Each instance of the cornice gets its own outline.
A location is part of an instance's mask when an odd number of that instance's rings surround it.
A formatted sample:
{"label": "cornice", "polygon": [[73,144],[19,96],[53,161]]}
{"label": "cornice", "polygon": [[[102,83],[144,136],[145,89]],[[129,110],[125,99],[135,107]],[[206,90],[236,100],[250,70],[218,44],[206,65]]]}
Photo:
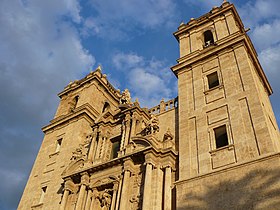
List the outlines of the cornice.
{"label": "cornice", "polygon": [[93,124],[94,122],[94,121],[98,115],[98,112],[92,108],[89,104],[84,104],[76,109],[72,112],[67,115],[61,116],[52,120],[48,125],[43,127],[42,130],[45,133],[52,129],[56,128],[56,127],[69,122],[74,119],[78,119],[82,116],[84,116],[89,122]]}
{"label": "cornice", "polygon": [[62,98],[62,96],[79,88],[84,86],[84,85],[88,84],[94,80],[98,81],[99,84],[103,86],[106,91],[117,101],[119,101],[120,95],[120,91],[115,89],[109,82],[107,79],[106,75],[101,73],[100,71],[94,71],[96,72],[92,72],[82,79],[74,82],[73,83],[66,86],[64,90],[57,95],[61,98]]}
{"label": "cornice", "polygon": [[204,60],[209,57],[215,56],[220,54],[224,51],[229,50],[236,48],[236,46],[244,46],[248,53],[251,57],[255,65],[257,71],[262,80],[263,83],[269,95],[271,95],[273,91],[263,70],[258,60],[257,54],[255,49],[249,37],[246,33],[242,33],[238,32],[231,35],[223,39],[217,41],[215,46],[211,46],[202,50],[199,50],[192,53],[188,55],[178,59],[178,64],[174,65],[171,69],[176,76],[178,77],[179,74],[187,69],[191,69],[194,65],[196,65]]}
{"label": "cornice", "polygon": [[177,40],[178,41],[179,40],[179,36],[185,33],[187,33],[191,30],[200,26],[207,23],[213,19],[224,14],[229,11],[232,11],[235,17],[235,18],[239,25],[240,30],[243,32],[245,31],[244,28],[244,26],[239,15],[238,14],[236,9],[233,4],[229,4],[224,6],[213,8],[211,11],[200,17],[195,19],[191,19],[187,24],[182,24],[178,27],[178,31],[174,32],[173,34]]}
{"label": "cornice", "polygon": [[204,178],[213,176],[219,174],[229,171],[235,170],[239,168],[246,167],[261,162],[268,161],[275,158],[280,158],[280,153],[278,152],[276,153],[274,153],[262,156],[250,161],[242,162],[238,164],[238,163],[229,167],[218,169],[208,173],[203,174],[193,177],[181,180],[176,181],[175,184],[176,186],[180,185],[194,181]]}

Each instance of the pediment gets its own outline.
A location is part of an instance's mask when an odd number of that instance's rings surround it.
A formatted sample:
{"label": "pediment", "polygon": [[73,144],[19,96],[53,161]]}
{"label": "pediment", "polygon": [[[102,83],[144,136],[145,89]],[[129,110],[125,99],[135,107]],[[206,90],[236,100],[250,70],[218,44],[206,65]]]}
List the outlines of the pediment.
{"label": "pediment", "polygon": [[105,122],[112,122],[114,121],[114,117],[115,113],[114,114],[112,110],[107,110],[107,111],[103,113],[96,119],[95,123],[103,122],[107,123]]}
{"label": "pediment", "polygon": [[91,184],[91,187],[98,187],[110,184],[116,181],[118,181],[118,178],[114,176],[110,176],[105,178],[99,179]]}
{"label": "pediment", "polygon": [[129,154],[130,153],[142,150],[143,149],[147,148],[151,146],[153,146],[149,140],[143,137],[133,137],[132,136],[131,141],[126,147],[126,150]]}
{"label": "pediment", "polygon": [[70,163],[63,172],[62,174],[63,176],[66,175],[74,173],[77,171],[78,171],[84,167],[86,161],[85,160],[81,158],[82,159],[74,160],[76,161],[71,161]]}

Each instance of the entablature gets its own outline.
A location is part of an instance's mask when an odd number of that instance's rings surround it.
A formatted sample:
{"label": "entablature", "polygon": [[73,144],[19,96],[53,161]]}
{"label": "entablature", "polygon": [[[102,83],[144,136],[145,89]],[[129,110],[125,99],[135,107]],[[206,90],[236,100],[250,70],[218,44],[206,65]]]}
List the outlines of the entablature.
{"label": "entablature", "polygon": [[218,17],[230,11],[234,14],[235,19],[237,22],[241,31],[241,32],[245,32],[244,26],[238,14],[236,9],[233,4],[228,3],[230,2],[224,2],[221,7],[215,7],[208,13],[198,18],[192,18],[189,22],[185,24],[183,23],[178,27],[178,31],[177,31],[174,33],[173,34],[179,42],[179,37],[184,34],[188,33],[193,30],[201,26],[202,25],[206,24]]}
{"label": "entablature", "polygon": [[61,116],[52,120],[51,120],[49,125],[43,127],[42,130],[45,133],[52,129],[54,129],[59,126],[69,123],[73,120],[76,120],[80,118],[81,117],[85,117],[86,120],[91,124],[95,123],[94,122],[94,121],[98,115],[98,113],[91,105],[87,103],[79,107],[72,112],[66,115]]}

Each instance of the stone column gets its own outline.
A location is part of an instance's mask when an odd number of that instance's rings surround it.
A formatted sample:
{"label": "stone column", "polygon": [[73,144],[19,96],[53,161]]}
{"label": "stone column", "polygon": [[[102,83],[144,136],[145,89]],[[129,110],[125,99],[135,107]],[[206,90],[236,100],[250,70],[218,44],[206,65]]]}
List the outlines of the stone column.
{"label": "stone column", "polygon": [[100,155],[100,150],[102,142],[102,139],[100,131],[98,135],[97,143],[94,156],[94,160],[98,160]]}
{"label": "stone column", "polygon": [[132,117],[131,122],[132,120],[131,124],[132,122],[131,129],[131,136],[135,136],[136,134],[136,124],[137,116],[136,118],[136,113],[135,111],[132,115]]}
{"label": "stone column", "polygon": [[64,191],[62,200],[60,206],[60,210],[65,210],[67,203],[68,197],[74,186],[74,184],[72,180],[70,179],[72,178],[67,178],[65,181]]}
{"label": "stone column", "polygon": [[120,204],[119,208],[120,210],[124,210],[129,209],[128,206],[129,190],[131,186],[130,185],[130,180],[131,172],[133,172],[134,166],[134,164],[131,158],[126,158],[124,164],[124,170],[123,177],[122,190],[120,200]]}
{"label": "stone column", "polygon": [[65,210],[66,205],[69,194],[70,193],[69,190],[65,189],[64,191],[62,200],[60,206],[60,210]]}
{"label": "stone column", "polygon": [[127,114],[126,112],[125,121],[125,133],[124,148],[125,148],[129,142],[130,131],[131,119],[129,111]]}
{"label": "stone column", "polygon": [[157,177],[156,181],[157,183],[156,189],[157,187],[156,208],[154,209],[162,210],[163,208],[163,201],[162,203],[163,199],[163,174],[164,176],[162,169],[163,168],[157,167],[156,171],[157,173]]}
{"label": "stone column", "polygon": [[95,201],[97,194],[98,193],[96,188],[93,188],[92,193],[92,198],[91,202],[90,207],[91,210],[94,210],[98,207],[95,206],[95,202],[97,201]]}
{"label": "stone column", "polygon": [[120,204],[119,208],[120,210],[124,209],[122,210],[128,209],[127,205],[128,197],[129,182],[130,176],[130,172],[129,170],[125,170],[124,172],[123,181],[122,191],[121,195],[122,194],[120,198]]}
{"label": "stone column", "polygon": [[122,131],[121,142],[120,149],[121,155],[124,155],[124,150],[125,136],[125,124],[123,121],[121,129]]}
{"label": "stone column", "polygon": [[89,150],[88,159],[91,161],[93,161],[95,151],[96,145],[97,129],[96,127],[93,132],[91,137],[91,141]]}
{"label": "stone column", "polygon": [[84,198],[86,191],[86,186],[88,185],[89,181],[89,177],[87,173],[82,173],[81,182],[80,191],[78,196],[78,200],[76,205],[76,209],[81,210],[79,209],[83,209],[84,205],[82,204],[84,204],[83,200],[84,202]]}
{"label": "stone column", "polygon": [[150,209],[151,205],[151,200],[152,184],[152,175],[153,165],[150,163],[146,163],[145,181],[144,189],[143,202],[143,209]]}
{"label": "stone column", "polygon": [[89,188],[88,192],[85,205],[85,210],[90,210],[91,200],[92,194],[92,190],[90,189]]}
{"label": "stone column", "polygon": [[168,165],[165,169],[165,179],[164,183],[165,188],[164,195],[164,209],[167,210],[171,210],[172,206],[172,191],[171,187],[172,181],[172,173],[170,165],[169,167]]}
{"label": "stone column", "polygon": [[123,178],[121,175],[119,178],[120,181],[118,187],[117,197],[116,204],[116,208],[114,209],[118,210],[119,209],[120,199],[122,186]]}
{"label": "stone column", "polygon": [[111,204],[110,210],[115,210],[115,208],[117,196],[118,183],[116,183],[118,182],[114,183],[113,190],[113,194]]}

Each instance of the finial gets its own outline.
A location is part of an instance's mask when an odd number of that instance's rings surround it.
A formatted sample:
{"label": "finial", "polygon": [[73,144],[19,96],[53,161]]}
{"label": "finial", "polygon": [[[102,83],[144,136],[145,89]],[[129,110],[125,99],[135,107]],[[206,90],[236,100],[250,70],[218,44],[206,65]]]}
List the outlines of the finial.
{"label": "finial", "polygon": [[101,64],[100,66],[99,64],[96,70],[102,72]]}
{"label": "finial", "polygon": [[223,0],[222,7],[228,6],[230,4],[227,0]]}
{"label": "finial", "polygon": [[139,100],[140,99],[136,98],[134,104],[134,105],[139,106],[140,106]]}

